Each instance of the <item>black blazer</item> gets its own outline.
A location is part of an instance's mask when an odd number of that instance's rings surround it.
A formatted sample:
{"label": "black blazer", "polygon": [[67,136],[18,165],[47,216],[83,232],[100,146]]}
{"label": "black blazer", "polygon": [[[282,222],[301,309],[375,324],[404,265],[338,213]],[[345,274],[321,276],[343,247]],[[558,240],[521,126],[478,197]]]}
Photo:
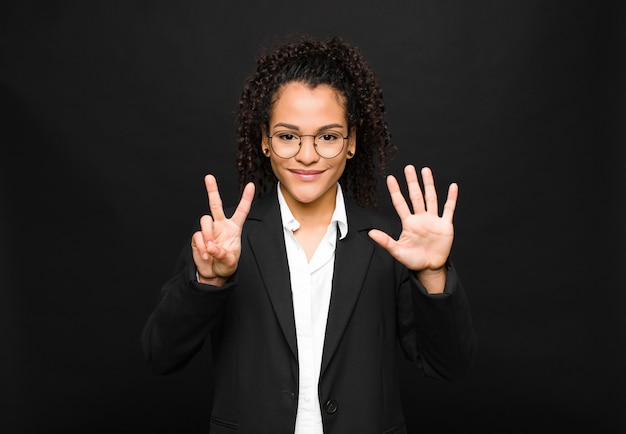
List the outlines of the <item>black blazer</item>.
{"label": "black blazer", "polygon": [[[198,284],[190,247],[186,248],[180,258],[176,275],[163,286],[160,302],[144,328],[142,342],[147,361],[156,372],[169,373],[182,368],[201,347],[207,336],[211,335],[214,363],[215,390],[210,433],[293,433],[298,399],[298,368],[296,335],[288,266],[278,201],[275,190],[254,202],[243,228],[241,256],[237,272],[223,288]],[[429,377],[453,379],[463,375],[471,361],[475,341],[467,300],[453,267],[449,267],[445,293],[440,295],[428,295],[415,276],[368,237],[367,233],[372,227],[394,233],[389,222],[346,199],[348,235],[337,243],[333,284],[319,383],[319,396],[325,433],[406,433],[399,394],[396,358],[398,344],[422,372]]]}

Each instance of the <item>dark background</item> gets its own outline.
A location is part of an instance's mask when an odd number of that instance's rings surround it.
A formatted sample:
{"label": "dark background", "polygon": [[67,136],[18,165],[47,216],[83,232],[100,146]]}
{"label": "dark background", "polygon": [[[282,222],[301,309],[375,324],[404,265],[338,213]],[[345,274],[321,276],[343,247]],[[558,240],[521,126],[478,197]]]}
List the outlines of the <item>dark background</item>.
{"label": "dark background", "polygon": [[[139,334],[198,216],[207,211],[203,174],[216,173],[226,203],[237,201],[233,143],[234,113],[242,81],[252,71],[260,46],[288,33],[303,32],[322,37],[340,35],[359,46],[378,73],[385,93],[391,131],[400,151],[389,170],[398,175],[406,162],[433,167],[441,195],[450,181],[461,184],[453,257],[468,292],[479,341],[478,357],[467,379],[451,384],[430,381],[402,363],[407,420],[412,433],[626,432],[626,353],[624,223],[625,17],[623,2],[531,1],[430,1],[382,2],[176,2],[3,2],[0,21],[0,98],[3,107],[0,163],[1,181],[0,386],[2,432],[207,432],[211,398],[210,357],[205,350],[181,373],[165,377],[152,376],[142,362]],[[391,209],[383,193],[383,212]]]}

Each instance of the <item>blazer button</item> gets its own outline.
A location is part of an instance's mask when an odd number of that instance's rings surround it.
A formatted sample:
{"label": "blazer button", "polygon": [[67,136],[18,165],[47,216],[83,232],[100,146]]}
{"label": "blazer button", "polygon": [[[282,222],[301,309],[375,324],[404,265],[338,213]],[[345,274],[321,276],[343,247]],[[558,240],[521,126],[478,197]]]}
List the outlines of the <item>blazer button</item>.
{"label": "blazer button", "polygon": [[326,402],[325,406],[325,410],[327,414],[334,414],[338,409],[338,405],[336,401],[334,400],[330,400]]}

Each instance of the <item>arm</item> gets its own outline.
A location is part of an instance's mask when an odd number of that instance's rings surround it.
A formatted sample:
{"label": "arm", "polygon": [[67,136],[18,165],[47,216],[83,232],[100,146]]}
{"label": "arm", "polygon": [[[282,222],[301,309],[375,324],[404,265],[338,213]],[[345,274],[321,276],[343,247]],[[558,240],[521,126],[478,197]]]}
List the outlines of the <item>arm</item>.
{"label": "arm", "polygon": [[422,169],[424,194],[420,187],[414,166],[406,166],[405,171],[412,211],[403,197],[396,179],[392,176],[388,177],[387,182],[393,204],[402,222],[402,231],[397,241],[382,231],[370,230],[370,237],[385,249],[408,270],[408,275],[400,289],[398,304],[399,333],[406,353],[428,376],[446,379],[458,378],[466,371],[473,357],[475,338],[468,303],[462,286],[453,267],[448,262],[454,234],[452,222],[458,196],[458,185],[450,185],[442,217],[438,216],[438,204],[432,172],[427,168]]}
{"label": "arm", "polygon": [[222,311],[236,282],[236,277],[221,287],[206,285],[196,281],[196,268],[192,258],[191,250],[188,245],[184,250],[179,261],[180,265],[174,277],[162,287],[159,301],[144,327],[141,338],[145,361],[155,373],[165,374],[177,371],[183,368],[201,348],[206,337],[220,321]]}
{"label": "arm", "polygon": [[447,265],[447,277],[444,292],[440,294],[428,294],[425,287],[413,276],[409,275],[407,295],[403,301],[406,307],[404,313],[411,312],[403,317],[399,315],[398,320],[403,323],[400,328],[402,346],[408,358],[419,367],[427,377],[451,381],[462,378],[469,368],[474,357],[476,341],[469,306],[464,290],[453,265]]}
{"label": "arm", "polygon": [[230,220],[225,217],[215,178],[208,174],[205,179],[212,216],[202,216],[201,221],[201,230],[194,233],[190,247],[183,250],[175,276],[163,286],[161,293],[161,298],[155,310],[150,317],[142,333],[142,346],[145,359],[155,372],[166,373],[178,370],[185,366],[201,347],[207,335],[218,323],[223,309],[236,282],[235,272],[237,268],[241,250],[241,232],[243,224],[249,211],[254,193],[254,184],[248,184],[244,190],[241,201]]}

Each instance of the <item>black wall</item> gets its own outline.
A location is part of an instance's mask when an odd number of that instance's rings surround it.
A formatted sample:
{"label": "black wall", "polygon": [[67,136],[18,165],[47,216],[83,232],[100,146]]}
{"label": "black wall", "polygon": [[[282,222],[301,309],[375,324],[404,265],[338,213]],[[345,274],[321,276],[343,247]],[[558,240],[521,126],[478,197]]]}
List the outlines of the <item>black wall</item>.
{"label": "black wall", "polygon": [[[2,350],[0,360],[3,432],[207,432],[211,398],[210,357],[205,350],[182,372],[168,377],[152,376],[142,362],[138,336],[197,218],[207,210],[202,175],[216,173],[226,203],[237,201],[233,143],[234,113],[242,81],[252,69],[260,46],[290,32],[303,32],[322,37],[340,35],[361,47],[379,75],[385,93],[390,127],[400,151],[389,169],[397,175],[405,163],[433,166],[441,195],[450,181],[461,184],[453,256],[468,291],[479,341],[479,355],[469,377],[455,384],[433,383],[402,363],[407,419],[412,433],[626,432],[626,340],[624,258],[624,102],[625,9],[622,2],[538,1],[451,1],[377,2],[371,0],[348,2],[176,2],[4,2],[0,20],[0,99],[3,109],[1,136],[0,318]],[[383,193],[383,211],[391,210]]]}

